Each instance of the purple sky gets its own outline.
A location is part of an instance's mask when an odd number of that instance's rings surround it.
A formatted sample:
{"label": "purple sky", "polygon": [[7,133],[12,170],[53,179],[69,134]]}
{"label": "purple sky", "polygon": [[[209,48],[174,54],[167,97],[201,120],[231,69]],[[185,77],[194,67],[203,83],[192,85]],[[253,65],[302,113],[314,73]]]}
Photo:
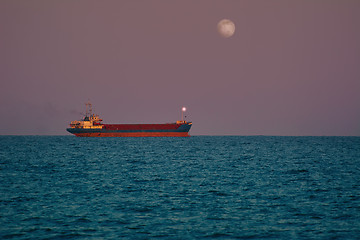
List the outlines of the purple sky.
{"label": "purple sky", "polygon": [[[42,0],[0,0],[0,134],[68,134],[65,130],[70,121],[81,118],[80,112],[85,112],[85,102],[90,99],[96,112],[103,118],[105,123],[160,123],[177,121],[181,116],[181,106],[187,106],[187,119],[193,121],[191,135],[360,135],[360,0],[354,0],[297,0],[238,0],[140,1]],[[236,33],[230,38],[223,38],[217,32],[217,22],[224,18],[232,19],[236,26]]]}

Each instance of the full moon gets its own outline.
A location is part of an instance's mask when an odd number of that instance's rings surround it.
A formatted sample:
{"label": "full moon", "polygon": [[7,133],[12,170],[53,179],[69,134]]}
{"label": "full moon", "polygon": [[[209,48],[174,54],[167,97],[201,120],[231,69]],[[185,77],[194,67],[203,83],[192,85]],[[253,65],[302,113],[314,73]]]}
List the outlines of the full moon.
{"label": "full moon", "polygon": [[234,34],[235,30],[235,25],[232,21],[227,19],[223,19],[217,24],[217,28],[220,35],[226,38],[228,38],[232,36]]}

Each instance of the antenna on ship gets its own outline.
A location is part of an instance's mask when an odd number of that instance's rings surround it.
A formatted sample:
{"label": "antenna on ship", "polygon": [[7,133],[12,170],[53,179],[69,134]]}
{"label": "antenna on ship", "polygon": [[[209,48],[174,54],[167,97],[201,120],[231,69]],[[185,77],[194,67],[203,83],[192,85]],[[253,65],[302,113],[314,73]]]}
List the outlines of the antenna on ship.
{"label": "antenna on ship", "polygon": [[183,114],[186,110],[186,107],[182,107],[181,116],[181,121],[184,122],[183,115]]}
{"label": "antenna on ship", "polygon": [[85,103],[86,107],[86,117],[93,115],[92,114],[92,104],[88,101],[89,102]]}

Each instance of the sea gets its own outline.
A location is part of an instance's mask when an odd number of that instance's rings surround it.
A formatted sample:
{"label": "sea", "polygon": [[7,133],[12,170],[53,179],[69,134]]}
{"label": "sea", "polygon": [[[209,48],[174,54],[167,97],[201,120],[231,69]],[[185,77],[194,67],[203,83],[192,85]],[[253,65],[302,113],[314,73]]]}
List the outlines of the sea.
{"label": "sea", "polygon": [[193,136],[189,138],[80,138],[73,136],[0,136],[0,239],[360,239],[360,137],[302,137],[268,136]]}

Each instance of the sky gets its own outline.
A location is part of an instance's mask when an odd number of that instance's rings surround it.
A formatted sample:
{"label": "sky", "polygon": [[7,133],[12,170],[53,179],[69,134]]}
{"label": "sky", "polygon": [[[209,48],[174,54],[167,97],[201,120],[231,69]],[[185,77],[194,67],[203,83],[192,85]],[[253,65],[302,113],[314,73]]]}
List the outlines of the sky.
{"label": "sky", "polygon": [[[85,109],[85,102],[90,100],[96,113],[104,119],[104,123],[165,123],[180,120],[182,106],[187,106],[186,119],[193,122],[190,135],[233,135],[360,136],[360,0],[217,0],[183,0],[179,1],[157,0],[142,1],[138,0],[76,0],[0,0],[0,135],[68,135],[65,129],[71,121],[81,119]],[[235,34],[229,38],[221,37],[217,31],[217,23],[223,19],[231,19],[236,27]]]}

